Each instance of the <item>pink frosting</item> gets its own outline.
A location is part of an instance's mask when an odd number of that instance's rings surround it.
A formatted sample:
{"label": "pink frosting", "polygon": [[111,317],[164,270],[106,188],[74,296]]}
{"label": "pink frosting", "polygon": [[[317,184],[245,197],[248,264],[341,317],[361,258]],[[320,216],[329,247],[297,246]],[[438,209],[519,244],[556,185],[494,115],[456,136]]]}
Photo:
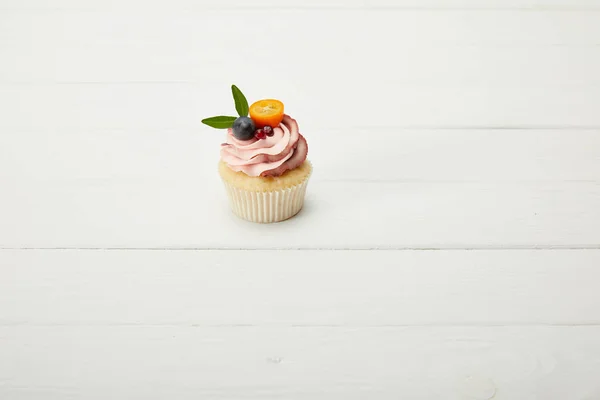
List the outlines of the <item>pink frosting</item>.
{"label": "pink frosting", "polygon": [[233,171],[241,171],[250,176],[279,176],[288,170],[296,168],[304,162],[307,156],[308,148],[305,138],[300,134],[297,121],[285,114],[283,120],[273,131],[273,136],[260,140],[255,138],[245,141],[236,139],[233,135],[232,128],[228,130],[226,143],[222,143],[221,158]]}

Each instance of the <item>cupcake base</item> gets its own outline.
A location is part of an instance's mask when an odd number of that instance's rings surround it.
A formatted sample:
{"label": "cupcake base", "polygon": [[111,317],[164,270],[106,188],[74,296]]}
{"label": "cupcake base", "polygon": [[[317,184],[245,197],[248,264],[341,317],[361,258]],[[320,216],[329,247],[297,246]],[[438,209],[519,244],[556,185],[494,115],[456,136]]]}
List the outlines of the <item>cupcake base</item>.
{"label": "cupcake base", "polygon": [[232,210],[238,217],[255,223],[270,223],[279,222],[290,218],[297,214],[303,207],[306,190],[312,169],[310,162],[306,161],[294,170],[288,171],[279,177],[250,177],[241,172],[232,171],[223,161],[219,165],[219,171],[227,192]]}

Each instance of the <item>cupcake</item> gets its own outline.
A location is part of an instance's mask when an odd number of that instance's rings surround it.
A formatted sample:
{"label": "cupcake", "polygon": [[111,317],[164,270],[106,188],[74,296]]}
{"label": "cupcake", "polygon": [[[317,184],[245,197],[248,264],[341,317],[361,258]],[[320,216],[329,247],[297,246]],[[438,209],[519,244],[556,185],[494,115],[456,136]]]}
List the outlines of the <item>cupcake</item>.
{"label": "cupcake", "polygon": [[307,159],[308,147],[306,140],[300,133],[297,121],[285,113],[282,101],[271,99],[260,100],[249,106],[245,97],[237,87],[233,84],[232,92],[238,117],[228,116],[221,116],[204,119],[203,123],[214,128],[227,129],[226,141],[221,145],[220,160],[218,170],[226,189],[233,212],[239,217],[249,221],[261,223],[271,223],[286,220],[297,214],[303,207],[306,190],[312,167]]}

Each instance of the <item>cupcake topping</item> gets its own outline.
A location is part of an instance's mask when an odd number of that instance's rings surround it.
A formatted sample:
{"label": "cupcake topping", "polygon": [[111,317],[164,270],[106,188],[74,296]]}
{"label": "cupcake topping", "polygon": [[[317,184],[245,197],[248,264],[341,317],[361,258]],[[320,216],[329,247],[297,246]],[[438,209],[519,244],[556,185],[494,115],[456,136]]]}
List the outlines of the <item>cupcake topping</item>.
{"label": "cupcake topping", "polygon": [[269,126],[273,127],[279,125],[283,119],[284,111],[284,106],[281,101],[273,99],[267,99],[263,100],[260,100],[252,104],[249,109],[250,116],[255,122],[258,127],[262,127]]}
{"label": "cupcake topping", "polygon": [[244,140],[248,140],[252,139],[255,135],[255,131],[256,129],[255,124],[252,119],[246,116],[241,116],[234,121],[232,128],[233,134],[237,139]]}
{"label": "cupcake topping", "polygon": [[273,129],[272,127],[267,125],[262,128],[267,137],[272,137],[274,134]]}
{"label": "cupcake topping", "polygon": [[308,148],[306,141],[299,131],[297,122],[284,113],[284,105],[280,100],[268,99],[257,101],[249,107],[246,98],[236,86],[232,84],[232,92],[239,117],[221,116],[204,119],[203,123],[216,129],[228,129],[227,138],[221,149],[221,158],[233,171],[241,171],[250,176],[280,176],[285,172],[301,165],[306,159]]}
{"label": "cupcake topping", "polygon": [[226,116],[220,116],[203,119],[202,123],[217,129],[227,129],[232,128],[234,136],[238,139],[243,140],[249,140],[253,138],[262,139],[272,136],[273,127],[278,126],[283,119],[284,111],[284,106],[281,101],[273,99],[260,100],[254,103],[249,107],[246,98],[238,87],[232,84],[232,93],[234,100],[236,110],[240,117]]}

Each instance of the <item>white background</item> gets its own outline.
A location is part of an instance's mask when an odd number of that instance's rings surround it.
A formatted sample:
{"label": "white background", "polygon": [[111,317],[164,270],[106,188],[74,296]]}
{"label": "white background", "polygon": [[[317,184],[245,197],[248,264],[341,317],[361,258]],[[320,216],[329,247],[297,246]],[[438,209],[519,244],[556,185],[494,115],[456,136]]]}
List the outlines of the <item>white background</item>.
{"label": "white background", "polygon": [[[194,0],[152,1],[0,0],[0,400],[131,399],[546,399],[600,399],[600,2],[596,0]],[[222,133],[201,125],[202,117],[234,113],[230,84],[236,83],[251,101],[272,96],[282,100],[308,140],[314,168],[304,210],[293,220],[273,225],[254,225],[237,219],[230,213],[216,169]]]}

